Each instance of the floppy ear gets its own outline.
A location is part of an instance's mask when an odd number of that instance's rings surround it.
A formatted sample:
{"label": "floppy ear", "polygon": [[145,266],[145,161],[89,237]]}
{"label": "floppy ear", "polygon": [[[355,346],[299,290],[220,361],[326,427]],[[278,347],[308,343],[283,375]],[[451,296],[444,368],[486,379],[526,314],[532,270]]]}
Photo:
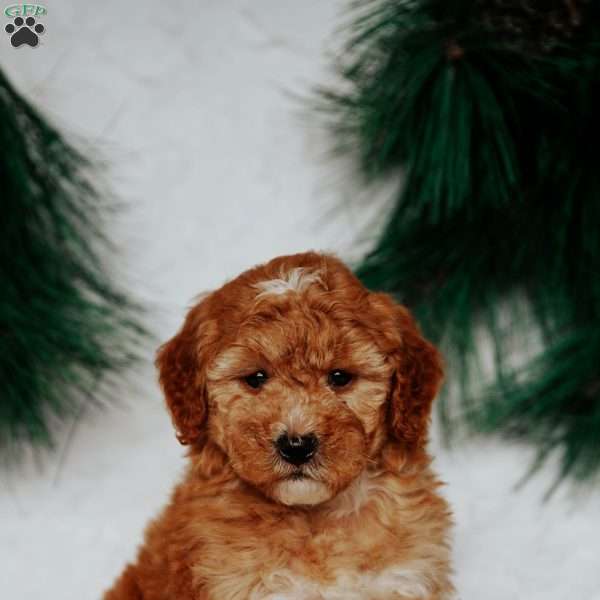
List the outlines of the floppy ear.
{"label": "floppy ear", "polygon": [[199,442],[202,437],[203,428],[207,415],[207,403],[205,369],[217,338],[217,321],[209,319],[209,302],[205,299],[190,311],[180,332],[169,341],[159,348],[156,360],[156,365],[159,371],[159,378],[179,441],[184,445]]}
{"label": "floppy ear", "polygon": [[380,316],[378,327],[384,342],[385,349],[394,368],[390,389],[388,421],[392,434],[410,450],[421,448],[426,445],[432,403],[442,383],[443,373],[441,356],[435,347],[422,336],[414,319],[406,308],[397,304],[387,294],[371,294],[371,303],[377,307]]}

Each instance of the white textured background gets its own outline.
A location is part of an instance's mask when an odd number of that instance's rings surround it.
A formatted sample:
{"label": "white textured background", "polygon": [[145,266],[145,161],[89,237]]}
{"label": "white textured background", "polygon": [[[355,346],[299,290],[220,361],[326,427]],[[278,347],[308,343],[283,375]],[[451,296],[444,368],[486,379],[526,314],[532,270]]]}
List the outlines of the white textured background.
{"label": "white textured background", "polygon": [[[384,212],[385,194],[359,193],[348,179],[349,166],[326,159],[327,137],[293,94],[307,94],[313,84],[327,81],[333,30],[340,24],[342,3],[329,0],[225,0],[138,2],[64,0],[47,4],[46,30],[41,47],[12,49],[1,25],[0,65],[23,92],[68,132],[85,135],[112,163],[108,177],[116,193],[130,205],[111,232],[122,253],[113,270],[150,308],[150,323],[161,341],[176,331],[193,296],[274,255],[310,249],[333,250],[349,260],[365,245],[365,226]],[[147,363],[122,391],[120,404],[105,413],[86,414],[61,436],[58,452],[45,460],[42,469],[33,464],[19,473],[0,472],[0,597],[12,600],[96,600],[134,553],[145,523],[162,506],[182,467],[182,451],[173,437],[151,366],[154,344],[144,349]],[[473,441],[450,451],[434,442],[438,470],[449,485],[445,491],[456,513],[455,548],[456,581],[462,600],[594,600],[600,598],[600,492],[574,495],[565,487],[547,504],[540,500],[553,478],[552,466],[518,493],[513,489],[531,457],[531,450],[491,440]]]}

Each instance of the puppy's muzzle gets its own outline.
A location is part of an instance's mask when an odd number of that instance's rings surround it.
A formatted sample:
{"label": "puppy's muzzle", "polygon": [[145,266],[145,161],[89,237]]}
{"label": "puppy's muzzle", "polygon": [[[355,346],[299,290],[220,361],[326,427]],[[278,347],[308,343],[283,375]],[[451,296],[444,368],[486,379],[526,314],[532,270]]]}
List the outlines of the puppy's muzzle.
{"label": "puppy's muzzle", "polygon": [[309,461],[314,455],[318,448],[318,439],[316,435],[311,433],[306,435],[289,435],[286,431],[275,441],[275,445],[280,456],[287,462],[295,466],[299,466]]}

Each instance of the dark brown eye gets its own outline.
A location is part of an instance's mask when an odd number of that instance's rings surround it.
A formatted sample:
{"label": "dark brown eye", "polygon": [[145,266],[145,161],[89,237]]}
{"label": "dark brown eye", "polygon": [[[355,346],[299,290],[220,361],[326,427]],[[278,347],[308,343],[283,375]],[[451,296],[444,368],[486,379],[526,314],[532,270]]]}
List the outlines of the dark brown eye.
{"label": "dark brown eye", "polygon": [[258,371],[251,374],[245,377],[244,376],[244,381],[251,387],[255,389],[259,388],[266,382],[268,378],[267,374],[263,371]]}
{"label": "dark brown eye", "polygon": [[328,382],[330,386],[335,387],[342,387],[347,385],[352,379],[352,375],[346,371],[337,369],[332,371],[328,374]]}

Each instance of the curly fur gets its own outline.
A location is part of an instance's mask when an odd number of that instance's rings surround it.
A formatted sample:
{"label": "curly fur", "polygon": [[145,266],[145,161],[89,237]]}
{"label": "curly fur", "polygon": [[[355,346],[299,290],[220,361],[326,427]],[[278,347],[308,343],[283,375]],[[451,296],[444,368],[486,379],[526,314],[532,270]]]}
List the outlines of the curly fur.
{"label": "curly fur", "polygon": [[[441,361],[436,349],[422,337],[409,312],[386,295],[369,292],[338,259],[315,252],[277,258],[246,272],[204,298],[191,309],[180,332],[159,350],[157,361],[161,383],[179,440],[190,447],[188,471],[162,514],[149,527],[135,563],[127,567],[104,600],[338,600],[446,600],[452,597],[448,534],[451,520],[448,506],[438,492],[439,483],[431,470],[426,447],[431,405],[442,379]],[[313,432],[319,439],[318,451],[308,463],[298,468],[280,459],[273,441],[285,430],[300,435]],[[340,368],[353,374],[349,384],[339,388],[329,386],[327,373]],[[269,374],[266,384],[255,390],[243,378],[259,369]]]}

